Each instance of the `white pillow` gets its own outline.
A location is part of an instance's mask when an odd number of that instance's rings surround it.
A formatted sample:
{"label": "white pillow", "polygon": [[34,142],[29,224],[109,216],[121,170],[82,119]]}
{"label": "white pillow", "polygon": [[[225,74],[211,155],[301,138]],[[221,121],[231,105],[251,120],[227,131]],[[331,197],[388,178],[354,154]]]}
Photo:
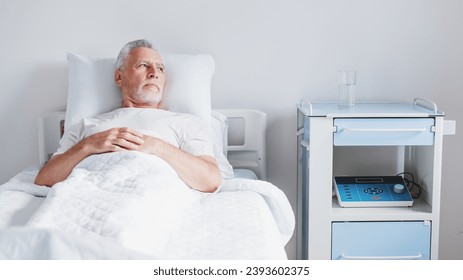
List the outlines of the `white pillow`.
{"label": "white pillow", "polygon": [[[67,57],[69,68],[69,83],[67,105],[65,120],[65,129],[70,128],[84,118],[91,117],[113,110],[121,106],[121,93],[114,81],[115,64],[116,58],[91,58],[73,53],[68,53]],[[215,64],[211,55],[205,54],[190,55],[178,54],[169,54],[163,56],[166,69],[166,87],[164,93],[164,106],[169,110],[176,112],[190,113],[201,118],[210,124],[211,114],[211,81],[215,68]]]}

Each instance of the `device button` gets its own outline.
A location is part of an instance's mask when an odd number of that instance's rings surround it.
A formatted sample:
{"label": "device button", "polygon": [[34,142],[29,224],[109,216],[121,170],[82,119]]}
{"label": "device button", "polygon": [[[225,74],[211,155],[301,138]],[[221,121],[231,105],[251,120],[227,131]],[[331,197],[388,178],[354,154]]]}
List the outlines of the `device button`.
{"label": "device button", "polygon": [[398,194],[402,194],[405,190],[405,187],[401,184],[395,184],[393,188],[393,192]]}

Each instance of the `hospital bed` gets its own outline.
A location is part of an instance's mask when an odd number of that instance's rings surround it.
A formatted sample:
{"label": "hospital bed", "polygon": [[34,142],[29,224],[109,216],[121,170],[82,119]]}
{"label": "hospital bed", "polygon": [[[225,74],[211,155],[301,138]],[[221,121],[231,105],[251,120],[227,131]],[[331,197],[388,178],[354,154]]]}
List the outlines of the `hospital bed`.
{"label": "hospital bed", "polygon": [[[107,184],[107,179],[99,181],[90,174],[95,163],[83,161],[67,180],[51,188],[32,184],[41,165],[28,167],[0,187],[0,259],[286,259],[285,246],[293,234],[295,220],[292,209],[284,193],[277,187],[266,181],[266,165],[265,142],[266,115],[262,111],[238,109],[212,110],[210,104],[210,80],[214,71],[214,62],[210,55],[166,55],[165,59],[167,74],[172,81],[166,91],[166,109],[197,115],[210,125],[214,151],[224,179],[218,191],[212,194],[202,193],[173,184],[173,188],[128,187],[115,184]],[[64,132],[82,119],[116,108],[119,101],[116,95],[95,97],[94,91],[109,93],[112,89],[112,75],[114,59],[94,59],[74,54],[68,54],[69,74],[69,86],[67,111],[49,113],[39,120],[40,161],[42,165],[54,153]],[[151,164],[153,159],[136,152],[122,152],[109,154],[111,168],[116,165],[118,176],[149,176],[153,170],[144,171],[132,166]],[[182,92],[180,102],[175,98],[176,91]],[[98,183],[88,184],[85,176]],[[105,73],[103,77],[88,77]]]}

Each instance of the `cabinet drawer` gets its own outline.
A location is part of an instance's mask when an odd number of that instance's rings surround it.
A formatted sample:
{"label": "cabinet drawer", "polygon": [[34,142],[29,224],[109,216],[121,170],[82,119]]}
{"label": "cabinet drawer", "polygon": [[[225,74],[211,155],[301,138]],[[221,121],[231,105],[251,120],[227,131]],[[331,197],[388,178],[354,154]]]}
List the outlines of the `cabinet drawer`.
{"label": "cabinet drawer", "polygon": [[341,259],[354,259],[358,260],[371,259],[408,259],[412,260],[421,259],[430,259],[431,227],[431,222],[427,221],[412,221],[408,222],[332,222],[332,259],[336,260]]}
{"label": "cabinet drawer", "polygon": [[339,146],[375,146],[408,145],[433,145],[434,141],[434,134],[432,131],[434,124],[434,118],[363,118],[343,118],[339,119],[334,119],[334,124],[336,131],[334,134],[334,145]]}

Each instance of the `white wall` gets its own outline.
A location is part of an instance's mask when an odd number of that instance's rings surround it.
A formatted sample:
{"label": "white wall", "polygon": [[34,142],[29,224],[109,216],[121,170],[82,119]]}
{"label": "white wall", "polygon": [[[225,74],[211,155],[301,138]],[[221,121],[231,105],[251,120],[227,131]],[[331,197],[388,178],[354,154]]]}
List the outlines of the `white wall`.
{"label": "white wall", "polygon": [[[66,1],[53,0],[33,1],[0,1],[0,96],[0,126],[1,130],[0,145],[3,154],[0,158],[0,184],[25,167],[38,162],[37,118],[43,114],[65,108],[67,85],[66,50],[94,56],[115,56],[122,45],[133,38],[149,38],[163,52],[212,53],[216,61],[216,72],[213,84],[213,107],[218,108],[255,108],[268,112],[268,167],[269,179],[284,190],[295,207],[296,195],[296,101],[306,97],[316,101],[336,99],[336,70],[349,68],[358,70],[358,100],[397,100],[410,101],[416,96],[434,99],[450,119],[456,119],[458,128],[463,124],[461,82],[463,75],[463,1],[455,0],[243,0],[185,0],[155,1],[151,0],[103,1],[82,0]],[[440,256],[445,259],[452,258],[463,259],[463,221],[459,215],[463,212],[461,200],[463,189],[459,184],[461,168],[463,133],[457,129],[457,136],[447,136],[444,142],[443,207]],[[295,256],[295,241],[286,246],[291,258]]]}

